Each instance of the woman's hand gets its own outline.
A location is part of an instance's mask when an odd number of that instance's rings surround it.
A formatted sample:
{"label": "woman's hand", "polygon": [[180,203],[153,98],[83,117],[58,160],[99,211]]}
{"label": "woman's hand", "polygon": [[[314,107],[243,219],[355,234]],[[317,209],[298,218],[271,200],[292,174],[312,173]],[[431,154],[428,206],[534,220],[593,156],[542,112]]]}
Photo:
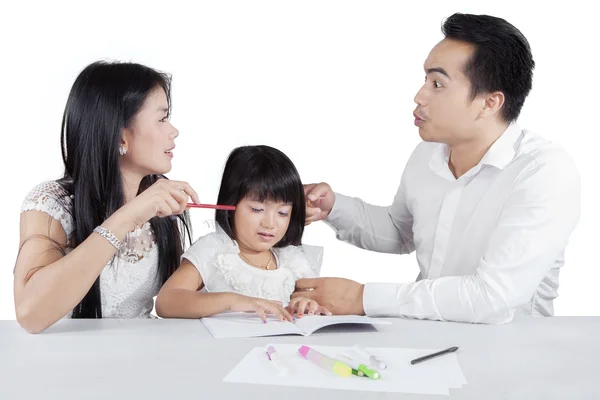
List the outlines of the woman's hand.
{"label": "woman's hand", "polygon": [[132,229],[142,225],[155,216],[163,217],[182,214],[185,210],[190,197],[195,204],[201,203],[197,194],[187,182],[176,181],[165,179],[160,179],[139,195],[129,202],[119,210],[133,225]]}

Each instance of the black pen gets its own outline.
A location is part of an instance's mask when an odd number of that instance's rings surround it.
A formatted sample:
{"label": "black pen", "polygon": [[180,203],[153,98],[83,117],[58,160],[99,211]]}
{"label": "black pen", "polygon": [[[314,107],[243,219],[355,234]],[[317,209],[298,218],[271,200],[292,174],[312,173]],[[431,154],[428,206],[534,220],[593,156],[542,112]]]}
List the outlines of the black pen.
{"label": "black pen", "polygon": [[448,354],[454,352],[458,350],[458,347],[452,347],[445,350],[435,353],[418,358],[411,361],[411,364],[414,365],[421,362],[446,354]]}

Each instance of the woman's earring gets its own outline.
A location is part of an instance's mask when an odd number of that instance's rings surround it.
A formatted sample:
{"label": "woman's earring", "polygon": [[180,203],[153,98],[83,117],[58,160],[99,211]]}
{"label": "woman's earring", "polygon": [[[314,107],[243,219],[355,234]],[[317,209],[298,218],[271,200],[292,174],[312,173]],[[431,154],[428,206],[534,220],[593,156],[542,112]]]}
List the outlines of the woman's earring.
{"label": "woman's earring", "polygon": [[122,156],[126,154],[127,151],[126,150],[125,146],[120,146],[119,150],[119,154]]}

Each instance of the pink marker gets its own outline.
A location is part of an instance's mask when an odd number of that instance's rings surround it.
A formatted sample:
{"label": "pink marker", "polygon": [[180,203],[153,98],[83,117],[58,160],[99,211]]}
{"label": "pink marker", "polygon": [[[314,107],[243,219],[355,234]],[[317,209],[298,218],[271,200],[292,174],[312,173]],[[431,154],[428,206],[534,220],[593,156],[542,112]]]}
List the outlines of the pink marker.
{"label": "pink marker", "polygon": [[298,349],[299,354],[304,358],[325,369],[329,370],[333,372],[337,375],[343,377],[349,377],[352,373],[352,368],[349,366],[337,360],[331,358],[306,346],[303,346]]}

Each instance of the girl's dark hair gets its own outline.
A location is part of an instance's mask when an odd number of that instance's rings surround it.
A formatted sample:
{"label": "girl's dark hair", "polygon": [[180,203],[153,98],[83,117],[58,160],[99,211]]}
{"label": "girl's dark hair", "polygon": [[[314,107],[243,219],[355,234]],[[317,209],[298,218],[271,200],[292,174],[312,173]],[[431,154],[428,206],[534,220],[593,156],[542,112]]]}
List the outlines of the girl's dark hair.
{"label": "girl's dark hair", "polygon": [[[300,245],[305,225],[305,196],[303,186],[299,174],[291,160],[282,152],[272,147],[261,145],[238,147],[231,152],[225,165],[217,203],[225,205],[237,205],[245,196],[257,201],[270,200],[292,204],[291,220],[287,231],[283,237],[274,247],[281,247],[292,245]],[[230,238],[235,240],[234,229],[234,211],[216,210],[216,221]]]}
{"label": "girl's dark hair", "polygon": [[[119,148],[123,129],[131,126],[135,116],[139,112],[148,96],[157,89],[164,89],[170,109],[170,76],[139,64],[99,61],[88,66],[80,73],[71,89],[62,119],[61,147],[65,168],[64,175],[58,182],[72,197],[72,215],[74,222],[74,232],[69,246],[74,248],[80,244],[105,220],[124,204],[123,180],[119,166]],[[154,218],[150,220],[159,254],[158,261],[158,278],[163,284],[178,267],[187,232],[188,244],[191,240],[189,216],[185,213],[177,218]],[[99,277],[83,299],[73,310],[73,318],[102,318]],[[138,193],[142,192],[163,176],[149,175],[142,179]]]}

